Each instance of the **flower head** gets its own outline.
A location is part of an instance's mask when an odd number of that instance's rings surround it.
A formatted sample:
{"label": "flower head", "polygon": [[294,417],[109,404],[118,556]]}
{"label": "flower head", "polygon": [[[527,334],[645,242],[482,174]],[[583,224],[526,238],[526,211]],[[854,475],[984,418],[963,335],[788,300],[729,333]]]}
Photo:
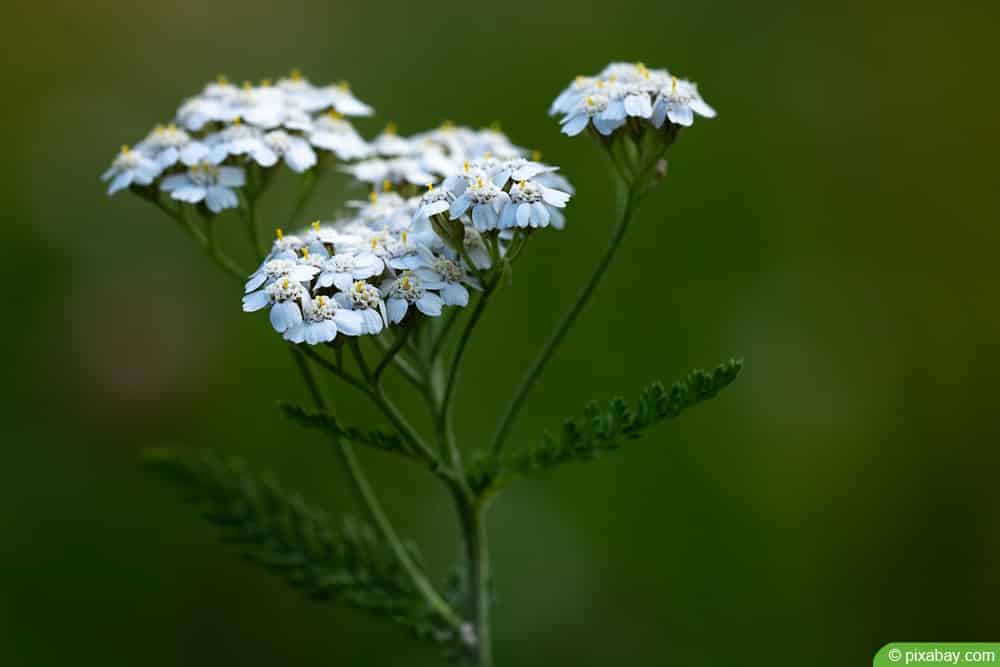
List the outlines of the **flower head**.
{"label": "flower head", "polygon": [[206,161],[194,164],[186,172],[166,177],[161,184],[161,189],[169,193],[173,199],[193,204],[204,202],[206,207],[213,213],[218,213],[225,209],[238,207],[239,201],[233,189],[245,185],[245,172],[241,167],[219,166]]}
{"label": "flower head", "polygon": [[[313,222],[307,229],[287,235],[280,229],[268,257],[247,281],[244,310],[270,309],[272,326],[291,342],[311,344],[334,343],[342,335],[379,335],[384,329],[420,318],[440,316],[445,308],[468,306],[471,290],[481,289],[481,278],[528,228],[564,225],[561,209],[568,203],[572,189],[553,167],[525,157],[521,149],[499,156],[487,151],[477,157],[464,157],[482,143],[501,147],[506,139],[496,130],[473,131],[451,126],[401,141],[409,145],[408,154],[364,160],[350,171],[372,188],[367,199],[347,202],[348,215],[331,223]],[[418,195],[411,184],[396,185],[388,172],[402,164],[422,165],[426,151],[441,157],[440,172],[424,174],[426,190]]]}
{"label": "flower head", "polygon": [[162,170],[161,166],[153,159],[142,151],[123,146],[120,152],[115,158],[110,168],[101,177],[103,181],[109,181],[108,195],[113,194],[134,184],[145,186],[150,185]]}
{"label": "flower head", "polygon": [[658,129],[667,120],[676,125],[691,126],[694,114],[709,118],[715,117],[715,111],[702,100],[695,84],[675,77],[665,70],[651,70],[641,63],[612,63],[595,77],[579,77],[556,98],[550,109],[550,115],[561,115],[562,132],[571,136],[578,134],[591,125],[602,135],[609,135],[626,123],[629,117],[652,123]]}
{"label": "flower head", "polygon": [[372,110],[357,99],[345,85],[318,87],[294,72],[274,85],[268,79],[257,85],[247,82],[238,87],[221,77],[181,104],[172,123],[158,126],[133,149],[124,148],[101,178],[109,182],[109,195],[133,185],[158,187],[176,200],[191,203],[205,202],[206,209],[214,213],[240,205],[234,189],[244,187],[243,169],[249,162],[267,170],[283,162],[294,172],[304,172],[316,166],[319,160],[315,149],[333,151],[340,159],[355,159],[369,155],[369,148],[342,116],[371,114]]}

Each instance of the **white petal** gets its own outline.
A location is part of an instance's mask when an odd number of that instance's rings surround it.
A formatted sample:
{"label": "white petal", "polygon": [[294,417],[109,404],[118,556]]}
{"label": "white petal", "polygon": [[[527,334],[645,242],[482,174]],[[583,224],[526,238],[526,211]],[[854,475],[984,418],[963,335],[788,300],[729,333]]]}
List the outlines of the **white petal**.
{"label": "white petal", "polygon": [[130,186],[133,179],[133,174],[128,170],[117,175],[112,181],[106,194],[111,195]]}
{"label": "white petal", "polygon": [[288,278],[294,281],[302,283],[310,281],[319,271],[318,268],[310,265],[300,264],[291,268],[288,273]]}
{"label": "white petal", "polygon": [[303,322],[299,322],[299,323],[287,329],[284,333],[283,338],[291,342],[298,343],[304,342],[306,337],[307,323]]}
{"label": "white petal", "polygon": [[517,227],[528,227],[530,223],[531,211],[530,204],[526,203],[517,204],[516,217]]}
{"label": "white petal", "polygon": [[559,190],[542,186],[541,188],[543,201],[552,206],[559,208],[565,207],[570,198],[570,195]]}
{"label": "white petal", "polygon": [[214,213],[218,213],[225,209],[236,208],[239,204],[238,196],[232,190],[226,187],[219,185],[209,187],[205,198],[206,206]]}
{"label": "white petal", "polygon": [[361,313],[355,311],[343,309],[337,309],[334,314],[334,319],[338,329],[346,335],[354,336],[361,335],[365,329],[365,323],[364,318]]}
{"label": "white petal", "polygon": [[290,150],[285,154],[284,158],[286,163],[293,171],[301,173],[315,165],[317,161],[316,155],[312,148],[304,141],[298,140],[292,142]]}
{"label": "white petal", "polygon": [[270,298],[266,291],[262,290],[260,291],[253,292],[243,297],[242,303],[244,312],[253,312],[261,309],[267,306],[270,302]]}
{"label": "white petal", "polygon": [[219,175],[217,181],[219,185],[230,187],[243,187],[245,184],[245,173],[243,169],[239,167],[227,167],[219,168]]}
{"label": "white petal", "polygon": [[515,216],[517,205],[511,204],[506,207],[500,217],[498,225],[499,229],[509,229],[515,226],[516,221]]}
{"label": "white petal", "polygon": [[186,185],[176,189],[170,194],[173,199],[190,203],[197,203],[203,200],[207,194],[206,188],[202,186],[192,185]]}
{"label": "white petal", "polygon": [[437,295],[431,292],[426,292],[422,297],[415,302],[416,307],[424,314],[430,316],[435,317],[440,315],[443,304],[443,300]]}
{"label": "white petal", "polygon": [[471,197],[467,192],[458,197],[450,208],[450,215],[451,219],[458,219],[466,210],[471,202]]}
{"label": "white petal", "polygon": [[302,315],[297,303],[290,301],[275,304],[271,309],[270,314],[270,321],[275,330],[282,333],[299,323],[302,322]]}
{"label": "white petal", "polygon": [[610,118],[606,116],[595,116],[593,119],[594,126],[601,134],[606,136],[611,134],[619,127],[624,124],[624,119]]}
{"label": "white petal", "polygon": [[684,127],[690,127],[693,123],[693,114],[690,108],[685,105],[671,104],[667,111],[667,115],[671,122]]}
{"label": "white petal", "polygon": [[533,227],[544,227],[548,225],[550,216],[546,207],[542,202],[535,202],[531,204],[532,210],[532,214],[531,218]]}
{"label": "white petal", "polygon": [[707,118],[714,118],[717,114],[714,109],[698,97],[694,97],[689,103],[691,110],[700,115]]}
{"label": "white petal", "polygon": [[575,136],[579,134],[584,130],[588,123],[589,118],[586,113],[579,113],[565,118],[561,131],[568,136]]}
{"label": "white petal", "polygon": [[192,183],[186,174],[175,174],[166,177],[160,184],[160,189],[167,192],[177,189]]}
{"label": "white petal", "polygon": [[334,340],[338,332],[338,327],[336,323],[332,321],[326,320],[319,322],[313,323],[308,326],[306,332],[306,342],[311,345],[314,345],[327,342]]}
{"label": "white petal", "polygon": [[267,278],[266,272],[262,271],[258,271],[251,275],[245,285],[245,292],[249,293],[255,290],[263,284]]}
{"label": "white petal", "polygon": [[253,160],[263,167],[270,167],[276,164],[278,159],[277,153],[268,147],[264,146],[258,146],[251,154]]}
{"label": "white petal", "polygon": [[332,274],[332,281],[335,286],[342,291],[346,292],[350,289],[354,281],[354,276],[349,272],[336,272]]}
{"label": "white petal", "polygon": [[652,116],[651,117],[651,122],[655,128],[661,128],[666,118],[668,105],[665,99],[661,97],[659,97],[654,107]]}
{"label": "white petal", "polygon": [[394,324],[400,322],[405,315],[408,308],[408,303],[403,298],[391,298],[386,303],[389,319],[389,323]]}
{"label": "white petal", "polygon": [[463,307],[467,306],[469,301],[469,294],[467,289],[459,283],[446,283],[440,290],[441,297],[445,305],[453,305]]}
{"label": "white petal", "polygon": [[377,335],[383,330],[383,323],[382,318],[376,310],[368,308],[360,311],[364,321],[364,333],[371,335]]}

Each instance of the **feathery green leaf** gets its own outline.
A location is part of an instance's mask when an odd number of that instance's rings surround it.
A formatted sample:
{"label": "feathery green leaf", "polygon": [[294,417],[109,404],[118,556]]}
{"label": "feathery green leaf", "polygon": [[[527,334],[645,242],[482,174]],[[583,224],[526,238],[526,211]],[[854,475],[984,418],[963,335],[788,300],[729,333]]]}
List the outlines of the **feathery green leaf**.
{"label": "feathery green leaf", "polygon": [[343,425],[331,414],[311,411],[296,405],[288,403],[281,403],[279,407],[286,417],[307,428],[318,430],[344,439],[356,444],[402,455],[409,458],[420,459],[417,453],[410,448],[403,439],[395,434],[376,429],[363,430],[357,427]]}
{"label": "feathery green leaf", "polygon": [[622,398],[615,398],[603,409],[594,401],[586,406],[582,418],[567,419],[558,434],[545,433],[541,444],[529,449],[511,453],[499,460],[481,459],[474,464],[470,472],[470,483],[476,490],[499,486],[517,477],[548,469],[567,462],[596,459],[602,453],[616,450],[626,441],[638,438],[650,427],[662,421],[676,417],[686,409],[712,397],[735,380],[742,367],[742,360],[728,360],[711,371],[696,370],[667,390],[659,381],[644,388],[635,407],[631,408]]}
{"label": "feathery green leaf", "polygon": [[238,460],[227,460],[212,452],[186,452],[155,448],[144,453],[144,464],[149,471],[180,489],[187,501],[199,507],[204,518],[221,529],[223,541],[235,546],[244,558],[273,572],[314,600],[332,600],[398,621],[420,637],[443,642],[456,641],[447,625],[429,610],[390,550],[367,524],[347,519],[340,530],[333,530],[323,512],[312,508],[297,494],[289,494],[273,481],[253,475]]}

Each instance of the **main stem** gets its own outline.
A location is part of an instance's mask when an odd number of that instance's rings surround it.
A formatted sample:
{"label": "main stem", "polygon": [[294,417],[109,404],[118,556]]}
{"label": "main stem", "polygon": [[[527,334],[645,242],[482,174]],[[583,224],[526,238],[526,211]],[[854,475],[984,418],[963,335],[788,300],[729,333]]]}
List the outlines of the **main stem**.
{"label": "main stem", "polygon": [[456,496],[463,534],[465,550],[466,579],[470,597],[469,614],[474,620],[474,641],[473,652],[476,667],[492,667],[493,662],[492,649],[492,583],[485,517],[485,506],[480,501]]}
{"label": "main stem", "polygon": [[525,400],[547,364],[577,318],[584,308],[609,267],[618,249],[637,208],[638,198],[634,190],[628,189],[625,195],[625,202],[622,215],[613,233],[608,248],[594,272],[578,296],[571,309],[565,316],[533,364],[526,373],[515,395],[501,419],[492,444],[491,451],[493,455],[498,455]]}

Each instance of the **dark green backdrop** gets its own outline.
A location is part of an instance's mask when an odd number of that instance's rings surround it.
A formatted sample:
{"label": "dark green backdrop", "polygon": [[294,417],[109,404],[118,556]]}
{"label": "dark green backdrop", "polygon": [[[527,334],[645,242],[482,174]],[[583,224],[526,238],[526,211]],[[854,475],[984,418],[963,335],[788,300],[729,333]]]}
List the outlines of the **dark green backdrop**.
{"label": "dark green backdrop", "polygon": [[[237,80],[275,76],[297,66],[318,81],[347,79],[379,115],[358,125],[369,136],[390,119],[410,133],[449,119],[474,126],[498,121],[514,140],[560,165],[578,187],[566,232],[539,235],[478,332],[461,392],[459,426],[463,435],[492,423],[501,402],[598,257],[610,229],[611,187],[589,141],[565,139],[544,111],[573,74],[595,72],[611,59],[643,60],[697,80],[720,117],[698,123],[673,147],[668,183],[646,206],[611,273],[528,404],[518,437],[527,440],[584,404],[735,355],[746,358],[745,373],[726,394],[610,458],[522,483],[499,501],[489,521],[495,544],[499,665],[862,665],[886,640],[998,640],[998,534],[998,219],[995,3],[830,2],[823,5],[765,2],[464,3],[444,7],[417,3],[97,2],[17,3],[0,26],[6,53],[2,138],[4,370],[0,412],[4,455],[0,535],[0,663],[7,665],[433,665],[437,657],[390,627],[336,608],[313,606],[231,555],[174,495],[140,473],[136,453],[146,444],[217,446],[237,453],[329,507],[352,509],[332,452],[318,439],[281,421],[276,400],[305,398],[286,354],[263,318],[242,315],[238,291],[167,220],[131,197],[105,198],[97,177],[121,143],[134,141],[218,72]],[[418,539],[436,572],[454,556],[454,523],[448,501],[419,471],[372,454],[366,461],[404,531]],[[330,180],[309,216],[331,213],[341,186]],[[339,409],[361,422],[373,414],[343,391]]]}

